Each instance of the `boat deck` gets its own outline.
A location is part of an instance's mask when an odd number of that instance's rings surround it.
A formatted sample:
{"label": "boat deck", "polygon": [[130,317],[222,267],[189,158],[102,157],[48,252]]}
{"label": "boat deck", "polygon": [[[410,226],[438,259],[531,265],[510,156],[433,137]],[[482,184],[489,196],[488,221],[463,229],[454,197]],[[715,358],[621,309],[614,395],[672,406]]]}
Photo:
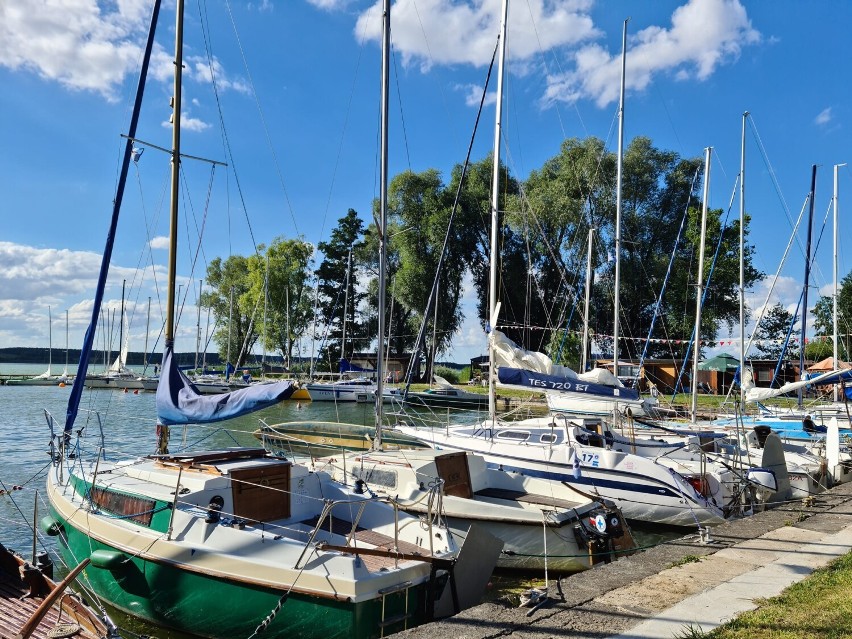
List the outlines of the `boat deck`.
{"label": "boat deck", "polygon": [[[29,587],[21,580],[16,566],[11,566],[0,557],[0,639],[13,639],[19,635],[20,631],[36,611],[43,600],[42,596],[28,597]],[[95,639],[98,635],[91,632],[88,628],[89,611],[66,593],[47,612],[31,636],[32,639],[58,639],[72,634],[79,639]],[[68,633],[63,633],[61,626],[67,626]],[[79,613],[74,610],[79,609]]]}

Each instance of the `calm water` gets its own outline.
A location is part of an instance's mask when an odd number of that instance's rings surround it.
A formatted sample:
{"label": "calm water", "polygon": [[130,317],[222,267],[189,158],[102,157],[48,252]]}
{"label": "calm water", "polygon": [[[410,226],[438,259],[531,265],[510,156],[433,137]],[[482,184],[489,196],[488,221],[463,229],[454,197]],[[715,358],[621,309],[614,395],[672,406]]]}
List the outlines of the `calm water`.
{"label": "calm water", "polygon": [[[45,410],[54,416],[59,430],[63,428],[70,387],[6,386],[0,387],[0,447],[3,457],[0,473],[1,489],[10,490],[16,485],[23,488],[0,496],[0,541],[27,557],[31,551],[33,506],[38,491],[39,513],[47,513],[48,505],[42,495],[48,461],[49,430],[45,416]],[[74,430],[83,429],[82,446],[96,454],[103,438],[108,457],[119,458],[153,453],[156,445],[154,393],[138,393],[107,390],[91,390],[84,393]],[[257,413],[228,422],[226,429],[221,425],[173,428],[169,447],[173,453],[185,448],[214,448],[238,445],[259,446],[252,434],[262,419],[269,423],[310,419],[370,425],[374,423],[373,405],[369,404],[336,405],[326,402],[318,403],[287,401]],[[163,638],[177,639],[181,635],[159,628],[148,627],[119,613],[113,613],[116,623],[137,633]],[[639,546],[646,546],[677,536],[670,531],[634,530]],[[46,365],[1,365],[0,374],[37,374],[46,370]],[[510,576],[502,576],[495,579],[495,586],[502,592],[526,586],[524,581]],[[51,549],[52,538],[43,537],[39,542],[39,549]],[[540,576],[536,576],[534,585],[540,585]]]}
{"label": "calm water", "polygon": [[[33,507],[38,492],[40,518],[49,509],[43,495],[50,437],[44,411],[52,413],[59,429],[63,428],[70,387],[8,386],[0,385],[0,450],[3,462],[0,466],[0,489],[12,491],[0,496],[0,541],[28,558],[31,552]],[[101,428],[96,417],[99,413],[108,455],[116,458],[153,453],[156,445],[154,393],[137,393],[106,390],[85,391],[74,430],[83,429],[83,446],[95,454],[101,443]],[[185,446],[189,448],[213,448],[238,445],[258,446],[259,442],[250,434],[259,426],[258,418],[273,423],[290,420],[312,419],[367,424],[374,423],[373,408],[369,403],[336,407],[332,404],[288,401],[249,416],[228,422],[226,431],[219,425],[212,427],[196,426],[172,429],[170,451],[176,452]],[[152,628],[114,612],[114,619],[120,627],[162,638],[180,636],[160,628]],[[46,370],[46,365],[3,365],[0,374],[37,374]],[[44,536],[39,542],[39,549],[52,549],[52,539]],[[22,486],[22,490],[12,490],[14,486]]]}

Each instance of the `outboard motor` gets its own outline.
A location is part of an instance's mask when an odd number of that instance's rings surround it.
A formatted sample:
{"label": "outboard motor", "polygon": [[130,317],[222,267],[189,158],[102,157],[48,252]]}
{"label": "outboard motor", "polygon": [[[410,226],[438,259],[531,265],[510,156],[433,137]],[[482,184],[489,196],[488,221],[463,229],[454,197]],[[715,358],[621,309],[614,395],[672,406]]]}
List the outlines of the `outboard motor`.
{"label": "outboard motor", "polygon": [[601,561],[609,563],[615,559],[613,552],[613,542],[625,533],[625,525],[622,514],[615,508],[599,508],[582,517],[574,527],[575,536],[579,544],[588,548],[592,556],[591,560],[593,564]]}

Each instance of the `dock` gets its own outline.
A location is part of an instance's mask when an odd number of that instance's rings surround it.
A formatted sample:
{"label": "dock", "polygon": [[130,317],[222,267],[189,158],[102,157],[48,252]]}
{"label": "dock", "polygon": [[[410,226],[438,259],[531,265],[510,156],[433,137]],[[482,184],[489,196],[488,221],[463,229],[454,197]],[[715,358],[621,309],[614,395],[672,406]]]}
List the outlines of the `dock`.
{"label": "dock", "polygon": [[698,624],[705,633],[747,610],[757,608],[756,600],[773,596],[851,549],[852,539],[852,485],[847,482],[810,499],[781,505],[749,517],[730,521],[709,530],[709,538],[691,534],[590,570],[550,582],[548,601],[538,609],[518,607],[516,602],[502,600],[474,607],[455,616],[393,635],[404,639],[540,639],[544,637],[642,639],[679,636]]}

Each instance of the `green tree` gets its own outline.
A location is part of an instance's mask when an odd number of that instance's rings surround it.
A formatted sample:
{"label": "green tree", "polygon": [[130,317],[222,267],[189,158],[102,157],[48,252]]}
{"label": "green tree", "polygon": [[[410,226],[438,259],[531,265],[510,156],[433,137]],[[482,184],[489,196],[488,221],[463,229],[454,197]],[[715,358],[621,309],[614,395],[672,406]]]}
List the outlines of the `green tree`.
{"label": "green tree", "polygon": [[[358,275],[357,246],[364,236],[364,224],[355,210],[349,209],[346,215],[338,220],[338,225],[332,230],[329,242],[320,242],[317,247],[324,257],[317,270],[317,326],[321,327],[315,337],[322,345],[317,364],[322,370],[336,370],[341,357],[350,357],[353,352],[366,348],[370,342],[366,335],[366,326],[361,307],[366,294]],[[343,343],[344,313],[346,328],[345,343]]]}
{"label": "green tree", "polygon": [[246,354],[250,352],[257,339],[257,333],[252,325],[252,315],[253,307],[249,302],[249,291],[251,283],[248,278],[248,260],[245,256],[233,255],[224,260],[218,256],[208,264],[206,281],[210,289],[201,296],[201,305],[212,310],[218,327],[213,336],[221,358],[224,362],[229,354],[233,364],[238,368],[245,363]]}
{"label": "green tree", "polygon": [[[784,345],[793,317],[779,302],[768,309],[759,323],[755,334],[757,354],[762,358],[775,359],[780,357],[784,349]],[[795,353],[788,347],[786,354],[788,359],[798,356],[797,348]]]}
{"label": "green tree", "polygon": [[243,299],[244,303],[259,310],[253,311],[255,318],[255,330],[266,352],[280,353],[286,362],[291,360],[297,337],[306,333],[312,320],[312,278],[310,270],[313,246],[302,239],[286,239],[279,236],[268,247],[260,245],[258,253],[247,259],[249,290]]}
{"label": "green tree", "polygon": [[[840,281],[837,299],[837,314],[839,359],[849,362],[852,330],[852,271]],[[833,296],[822,296],[817,302],[813,311],[815,330],[822,336],[831,337],[832,349],[833,353],[834,316],[833,303]]]}

